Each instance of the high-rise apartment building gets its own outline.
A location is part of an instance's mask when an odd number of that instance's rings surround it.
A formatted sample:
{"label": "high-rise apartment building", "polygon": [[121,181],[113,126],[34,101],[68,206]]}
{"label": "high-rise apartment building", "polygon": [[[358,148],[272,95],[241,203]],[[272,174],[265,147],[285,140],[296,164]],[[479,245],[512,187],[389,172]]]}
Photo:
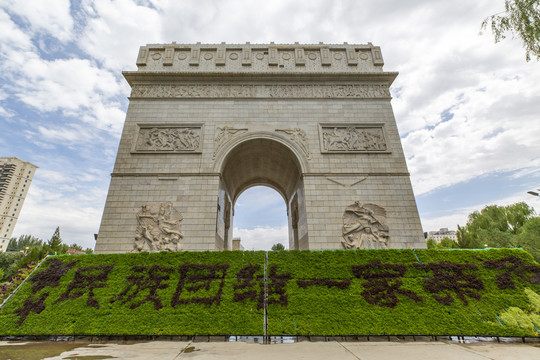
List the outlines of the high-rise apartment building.
{"label": "high-rise apartment building", "polygon": [[12,234],[30,185],[37,166],[14,157],[4,157],[0,159],[0,252],[5,252]]}

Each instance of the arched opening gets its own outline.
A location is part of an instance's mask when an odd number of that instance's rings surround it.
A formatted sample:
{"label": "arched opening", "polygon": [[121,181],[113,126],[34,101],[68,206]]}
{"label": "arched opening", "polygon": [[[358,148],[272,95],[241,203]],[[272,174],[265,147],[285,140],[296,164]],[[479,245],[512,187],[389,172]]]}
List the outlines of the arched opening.
{"label": "arched opening", "polygon": [[287,205],[283,197],[275,190],[266,186],[254,186],[243,191],[238,197],[234,205],[233,228],[233,239],[241,239],[241,245],[246,250],[270,250],[272,246],[278,243],[282,244],[287,250],[289,247],[288,220],[287,213]]}
{"label": "arched opening", "polygon": [[[288,227],[288,244],[283,244],[290,249],[309,249],[308,245],[305,206],[303,201],[304,193],[301,166],[295,153],[286,145],[273,139],[265,138],[257,138],[244,141],[238,144],[229,151],[223,161],[221,171],[222,176],[218,200],[218,208],[216,232],[216,248],[227,250],[232,249],[234,205],[241,194],[247,189],[257,186],[267,186],[278,192],[285,201]],[[266,239],[261,238],[261,243]]]}

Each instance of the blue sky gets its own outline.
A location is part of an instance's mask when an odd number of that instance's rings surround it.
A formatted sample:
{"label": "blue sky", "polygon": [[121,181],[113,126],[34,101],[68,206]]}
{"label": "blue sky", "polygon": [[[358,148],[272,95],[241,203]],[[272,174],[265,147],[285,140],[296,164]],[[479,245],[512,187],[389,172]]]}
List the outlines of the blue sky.
{"label": "blue sky", "polygon": [[[93,234],[98,231],[110,177],[128,102],[129,87],[121,75],[121,70],[134,70],[138,47],[149,43],[193,43],[197,42],[306,43],[373,43],[382,47],[386,71],[401,72],[392,87],[392,103],[408,164],[424,231],[465,224],[467,214],[490,204],[504,205],[523,200],[540,211],[540,200],[525,193],[540,186],[540,65],[536,60],[527,63],[520,42],[510,36],[496,45],[490,32],[479,36],[481,22],[486,16],[503,11],[503,0],[448,0],[270,1],[78,0],[30,0],[22,1],[0,0],[0,156],[15,156],[39,166],[13,235],[33,234],[47,240],[59,225],[65,242],[94,247]],[[239,197],[235,220],[235,234],[241,236],[247,248],[265,248],[288,237],[283,199],[270,189],[253,188]]]}

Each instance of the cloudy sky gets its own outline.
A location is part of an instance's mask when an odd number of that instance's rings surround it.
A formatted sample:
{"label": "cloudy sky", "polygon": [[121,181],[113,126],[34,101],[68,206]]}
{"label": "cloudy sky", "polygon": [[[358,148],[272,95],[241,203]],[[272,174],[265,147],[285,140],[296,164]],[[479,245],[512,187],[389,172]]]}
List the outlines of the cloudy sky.
{"label": "cloudy sky", "polygon": [[[392,103],[408,164],[424,231],[465,224],[468,213],[490,204],[502,205],[524,200],[540,211],[540,200],[525,193],[540,187],[540,63],[534,60],[527,63],[520,41],[511,37],[496,45],[490,32],[479,35],[482,19],[503,10],[503,0],[401,0],[328,1],[318,0],[272,1],[90,0],[0,0],[0,156],[15,156],[39,166],[13,236],[29,233],[47,240],[59,225],[64,241],[94,247],[93,234],[98,231],[126,109],[130,88],[121,76],[121,70],[134,70],[139,46],[149,43],[193,43],[197,42],[258,43],[319,43],[372,43],[382,47],[386,71],[401,72],[392,87]],[[235,235],[241,236],[247,248],[263,248],[287,238],[285,206],[280,196],[265,188],[253,188],[240,198],[236,208]]]}

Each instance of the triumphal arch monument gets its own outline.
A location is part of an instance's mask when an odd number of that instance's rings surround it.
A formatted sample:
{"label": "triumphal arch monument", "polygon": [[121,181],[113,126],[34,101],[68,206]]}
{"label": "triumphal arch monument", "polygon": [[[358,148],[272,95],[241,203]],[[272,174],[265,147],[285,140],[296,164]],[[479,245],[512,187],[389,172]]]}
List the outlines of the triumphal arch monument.
{"label": "triumphal arch monument", "polygon": [[132,91],[95,250],[98,254],[140,251],[170,251],[229,250],[232,245],[233,214],[235,202],[243,191],[255,185],[269,186],[281,194],[287,205],[290,249],[300,249],[413,248],[426,247],[410,179],[392,109],[389,88],[398,73],[383,71],[383,59],[380,48],[369,43],[364,45],[340,44],[172,44],[149,44],[140,48],[136,62],[138,70],[123,73]]}

